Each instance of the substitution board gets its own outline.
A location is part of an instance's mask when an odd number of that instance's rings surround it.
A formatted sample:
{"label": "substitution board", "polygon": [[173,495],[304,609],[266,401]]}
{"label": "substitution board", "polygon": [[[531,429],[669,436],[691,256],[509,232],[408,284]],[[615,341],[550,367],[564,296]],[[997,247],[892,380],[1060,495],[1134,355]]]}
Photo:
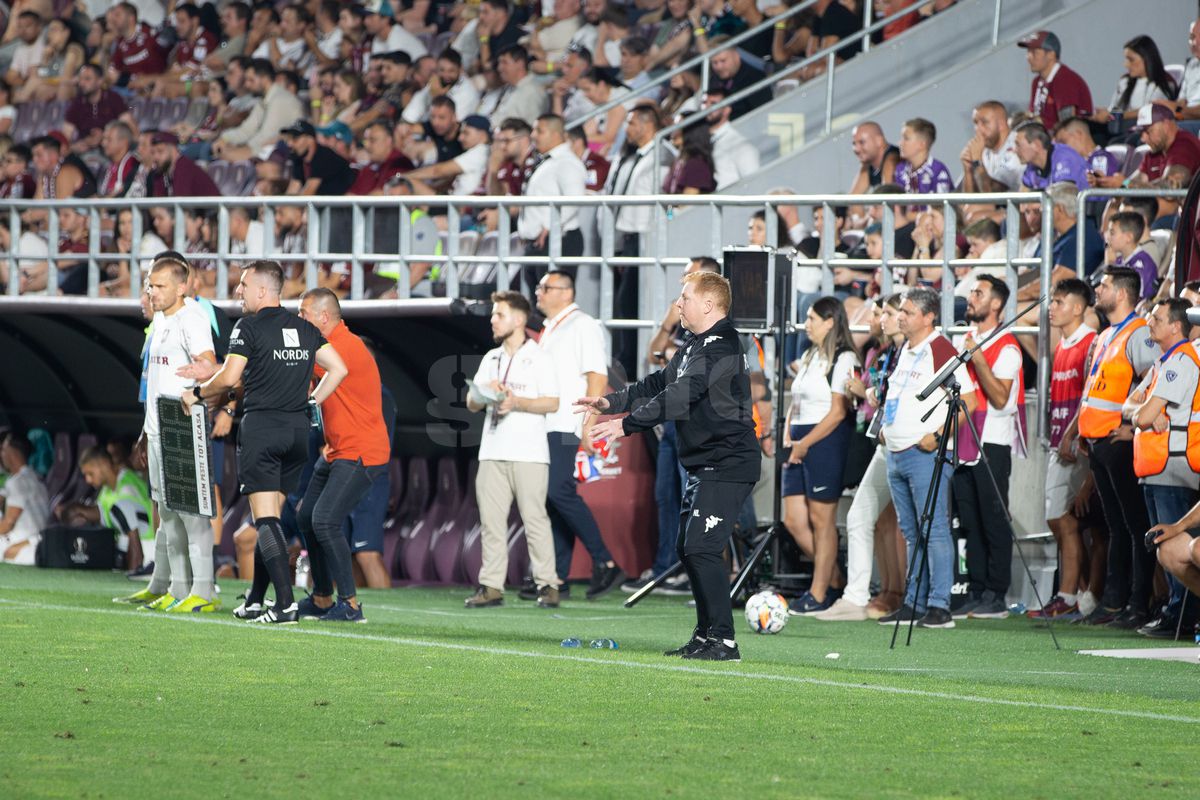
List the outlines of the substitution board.
{"label": "substitution board", "polygon": [[193,404],[190,414],[185,413],[179,398],[159,397],[157,401],[160,434],[163,501],[171,511],[213,518],[215,510],[207,428],[207,409],[203,403]]}

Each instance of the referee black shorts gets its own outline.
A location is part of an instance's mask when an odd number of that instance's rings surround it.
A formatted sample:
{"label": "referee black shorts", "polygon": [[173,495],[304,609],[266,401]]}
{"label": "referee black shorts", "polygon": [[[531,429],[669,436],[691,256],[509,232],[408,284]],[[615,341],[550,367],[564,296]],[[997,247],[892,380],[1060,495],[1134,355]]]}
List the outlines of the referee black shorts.
{"label": "referee black shorts", "polygon": [[298,489],[300,478],[308,460],[309,422],[305,414],[252,413],[246,415],[239,428],[237,453],[240,493],[277,492],[290,495]]}

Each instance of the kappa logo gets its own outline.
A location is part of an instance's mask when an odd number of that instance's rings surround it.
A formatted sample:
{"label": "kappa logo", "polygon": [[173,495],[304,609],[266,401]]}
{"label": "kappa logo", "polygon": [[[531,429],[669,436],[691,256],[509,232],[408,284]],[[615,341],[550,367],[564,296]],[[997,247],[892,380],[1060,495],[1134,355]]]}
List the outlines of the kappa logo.
{"label": "kappa logo", "polygon": [[282,334],[284,347],[299,347],[300,343],[297,329],[285,328],[281,330]]}
{"label": "kappa logo", "polygon": [[706,533],[722,522],[722,518],[710,515],[705,520],[705,531]]}
{"label": "kappa logo", "polygon": [[720,336],[713,335],[713,336],[706,337],[701,346],[703,347],[712,342],[720,340]]}

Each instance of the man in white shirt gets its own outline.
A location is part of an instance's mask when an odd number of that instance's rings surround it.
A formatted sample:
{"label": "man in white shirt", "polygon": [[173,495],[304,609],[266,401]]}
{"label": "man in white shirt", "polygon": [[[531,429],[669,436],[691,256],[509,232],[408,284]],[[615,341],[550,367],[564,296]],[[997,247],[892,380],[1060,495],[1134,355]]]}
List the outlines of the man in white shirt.
{"label": "man in white shirt", "polygon": [[546,415],[558,410],[560,403],[555,368],[547,354],[534,342],[526,337],[525,330],[531,309],[527,300],[515,291],[493,292],[492,334],[497,346],[484,355],[467,398],[467,408],[473,412],[485,410],[476,487],[482,530],[482,560],[476,593],[465,601],[467,609],[502,605],[508,557],[507,529],[512,504],[515,498],[525,530],[538,605],[549,609],[560,605],[559,581],[555,573],[554,544],[546,503],[550,457],[546,441]]}
{"label": "man in white shirt", "polygon": [[44,20],[32,10],[25,10],[19,14],[16,23],[17,38],[21,41],[14,50],[8,72],[3,76],[10,87],[21,86],[42,63],[45,46]]}
{"label": "man in white shirt", "polygon": [[[593,577],[587,592],[587,599],[597,599],[624,581],[625,574],[614,561],[602,538],[600,530],[590,509],[576,491],[575,460],[580,447],[589,455],[595,453],[589,432],[595,417],[575,413],[570,404],[563,402],[557,411],[547,416],[548,443],[550,459],[548,505],[554,536],[558,577],[565,587],[577,539],[583,543],[593,561]],[[575,302],[574,282],[568,273],[554,271],[542,277],[536,288],[537,307],[546,317],[539,345],[554,365],[560,396],[564,398],[603,395],[608,382],[608,363],[603,329],[599,322],[581,310]]]}
{"label": "man in white shirt", "polygon": [[386,0],[373,0],[365,5],[367,12],[364,22],[365,29],[372,37],[371,54],[400,51],[407,52],[414,61],[428,53],[427,49],[421,41],[401,25],[395,24],[393,6]]}
{"label": "man in white shirt", "polygon": [[268,59],[278,71],[290,70],[302,75],[312,65],[315,59],[308,47],[306,39],[313,19],[303,5],[288,5],[280,13],[279,36],[267,39],[252,54],[253,58]]}
{"label": "man in white shirt", "polygon": [[[909,564],[926,564],[910,573],[903,606],[880,619],[880,624],[915,621],[924,628],[951,628],[955,625],[950,612],[950,592],[953,581],[954,546],[949,526],[950,464],[937,462],[938,439],[949,432],[942,430],[949,394],[941,387],[923,401],[917,397],[957,352],[950,341],[935,330],[941,298],[934,290],[922,287],[910,291],[901,307],[899,330],[907,337],[889,381],[879,413],[884,414],[880,437],[887,449],[888,483],[902,532],[907,542]],[[941,471],[940,489],[932,505],[933,511],[927,539],[923,540],[920,522],[936,469]],[[954,371],[968,412],[973,413],[977,403],[967,368],[961,365]],[[927,546],[927,557],[920,551]]]}
{"label": "man in white shirt", "polygon": [[[1010,584],[1013,534],[1007,515],[1008,491],[1013,455],[1025,457],[1024,402],[1022,374],[1023,359],[1020,345],[1011,332],[1005,332],[974,353],[968,368],[975,388],[977,408],[973,418],[987,463],[980,462],[973,436],[966,429],[958,441],[961,464],[953,476],[954,505],[967,541],[968,599],[953,613],[954,618],[1001,619],[1009,616],[1005,597]],[[987,339],[1000,324],[1010,292],[1002,277],[979,275],[967,299],[966,321],[976,328],[965,336],[960,346],[966,350]]]}
{"label": "man in white shirt", "polygon": [[161,584],[167,577],[157,568],[148,590],[150,603],[166,592],[177,600],[165,610],[176,613],[211,613],[221,606],[215,595],[212,552],[214,533],[208,518],[169,509],[165,501],[159,420],[157,402],[160,397],[178,398],[197,382],[177,375],[177,371],[190,365],[196,360],[216,364],[210,321],[201,306],[186,296],[190,276],[188,266],[173,256],[164,255],[156,260],[151,269],[146,291],[155,312],[149,350],[144,428],[151,497],[157,504],[160,522],[155,544],[155,564],[164,558],[169,565],[169,587]]}
{"label": "man in white shirt", "polygon": [[237,127],[224,131],[213,145],[213,156],[230,161],[246,160],[254,157],[267,158],[280,136],[280,131],[306,115],[293,84],[276,81],[276,70],[268,59],[254,59],[245,71],[245,84],[249,90],[263,99]]}
{"label": "man in white shirt", "polygon": [[432,99],[439,96],[445,95],[454,101],[457,117],[460,121],[471,114],[479,104],[480,94],[474,84],[464,76],[462,57],[457,51],[448,48],[436,58],[436,73],[426,86],[414,94],[402,114],[403,121],[410,124],[418,124],[427,120]]}
{"label": "man in white shirt", "polygon": [[50,507],[48,493],[41,479],[27,463],[31,449],[28,438],[10,431],[0,442],[0,463],[9,476],[0,494],[4,501],[0,518],[0,562],[33,566],[37,544],[49,517]]}
{"label": "man in white shirt", "polygon": [[528,72],[529,54],[522,45],[514,45],[500,52],[496,60],[496,71],[503,85],[496,109],[490,115],[497,125],[507,118],[514,117],[522,119],[532,125],[539,116],[547,112],[549,108],[549,96],[536,77]]}
{"label": "man in white shirt", "polygon": [[968,192],[1014,191],[1020,190],[1024,167],[1016,152],[1015,133],[1009,129],[1006,108],[999,101],[987,101],[977,105],[972,114],[975,135],[963,148],[960,158],[964,172],[962,190]]}
{"label": "man in white shirt", "polygon": [[465,151],[454,158],[410,171],[405,176],[411,182],[414,194],[429,195],[441,193],[429,183],[435,181],[451,181],[448,193],[458,196],[471,195],[482,183],[486,174],[490,147],[490,126],[487,118],[479,115],[470,115],[460,124],[459,140]]}
{"label": "man in white shirt", "polygon": [[[559,115],[546,114],[539,117],[534,126],[532,136],[534,147],[541,158],[525,185],[523,195],[533,197],[583,196],[586,192],[586,168],[566,141],[564,121]],[[548,206],[522,206],[518,220],[517,232],[525,244],[525,255],[544,256],[549,254],[550,210]],[[583,256],[583,239],[579,224],[578,207],[564,206],[560,210],[561,256]],[[547,268],[540,266],[534,267],[534,282]],[[564,268],[573,275],[576,267]]]}
{"label": "man in white shirt", "polygon": [[[758,150],[739,132],[730,123],[731,108],[727,107],[706,116],[710,129],[716,188],[720,191],[759,171],[760,167],[760,156]],[[715,88],[707,92],[705,98],[706,106],[718,103],[727,97],[724,90]]]}

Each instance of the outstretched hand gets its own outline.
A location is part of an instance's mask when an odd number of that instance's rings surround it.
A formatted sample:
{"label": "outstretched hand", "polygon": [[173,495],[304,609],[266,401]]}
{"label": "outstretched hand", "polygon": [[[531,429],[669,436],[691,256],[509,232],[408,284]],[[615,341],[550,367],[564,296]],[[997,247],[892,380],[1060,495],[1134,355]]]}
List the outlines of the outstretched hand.
{"label": "outstretched hand", "polygon": [[195,358],[187,365],[178,369],[176,373],[177,376],[201,382],[205,382],[215,375],[218,369],[215,364],[205,359]]}
{"label": "outstretched hand", "polygon": [[614,441],[624,436],[623,418],[615,418],[594,424],[590,430],[592,442]]}
{"label": "outstretched hand", "polygon": [[[593,418],[606,412],[609,408],[609,403],[604,397],[596,396],[578,398],[574,403],[573,408],[576,413],[585,415],[585,426]],[[593,438],[602,438],[595,433],[593,428]]]}

